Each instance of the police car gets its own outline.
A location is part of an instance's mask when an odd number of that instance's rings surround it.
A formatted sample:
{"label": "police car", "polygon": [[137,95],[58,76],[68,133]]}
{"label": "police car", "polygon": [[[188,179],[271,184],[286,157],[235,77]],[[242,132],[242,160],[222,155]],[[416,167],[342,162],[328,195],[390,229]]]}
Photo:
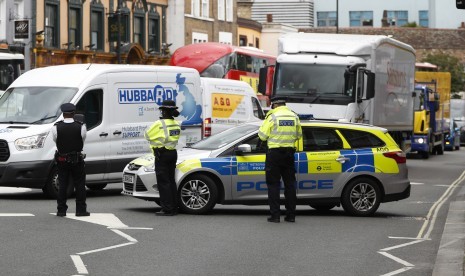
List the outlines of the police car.
{"label": "police car", "polygon": [[[309,205],[318,210],[328,210],[341,205],[350,215],[367,216],[374,214],[381,203],[409,198],[410,192],[410,184],[405,155],[385,129],[368,125],[332,122],[308,121],[302,123],[303,136],[296,144],[295,162],[297,198],[299,205]],[[193,214],[203,214],[211,210],[217,204],[243,204],[247,205],[268,204],[267,187],[265,179],[265,160],[266,146],[258,137],[258,132],[261,122],[240,125],[200,141],[189,147],[178,151],[178,160],[176,172],[176,180],[178,187],[178,204],[183,212]],[[123,194],[137,198],[159,202],[159,197],[154,170],[154,155],[145,155],[131,162],[125,167],[123,175]]]}

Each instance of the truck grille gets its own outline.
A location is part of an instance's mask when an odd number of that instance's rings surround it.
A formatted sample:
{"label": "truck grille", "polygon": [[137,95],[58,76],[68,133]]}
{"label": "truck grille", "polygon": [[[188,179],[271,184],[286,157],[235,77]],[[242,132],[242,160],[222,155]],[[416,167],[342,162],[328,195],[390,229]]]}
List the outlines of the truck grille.
{"label": "truck grille", "polygon": [[0,161],[3,162],[7,161],[9,159],[10,155],[10,154],[7,141],[3,140],[0,140]]}

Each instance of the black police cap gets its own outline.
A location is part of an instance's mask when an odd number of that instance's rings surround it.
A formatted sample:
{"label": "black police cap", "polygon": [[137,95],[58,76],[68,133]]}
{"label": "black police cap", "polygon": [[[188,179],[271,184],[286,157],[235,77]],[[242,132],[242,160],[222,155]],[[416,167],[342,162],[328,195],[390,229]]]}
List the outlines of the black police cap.
{"label": "black police cap", "polygon": [[285,104],[286,102],[286,98],[284,97],[274,97],[272,98],[271,99],[271,104]]}
{"label": "black police cap", "polygon": [[158,108],[161,109],[165,108],[168,109],[178,109],[178,108],[173,100],[165,100],[161,103],[163,104]]}
{"label": "black police cap", "polygon": [[61,111],[64,113],[71,113],[75,112],[76,108],[74,104],[70,103],[65,103],[61,105]]}

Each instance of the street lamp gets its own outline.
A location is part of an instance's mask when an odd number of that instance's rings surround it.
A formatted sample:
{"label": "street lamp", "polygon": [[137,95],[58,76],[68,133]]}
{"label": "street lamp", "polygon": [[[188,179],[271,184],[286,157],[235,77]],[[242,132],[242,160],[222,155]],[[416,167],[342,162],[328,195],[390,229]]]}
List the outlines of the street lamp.
{"label": "street lamp", "polygon": [[340,0],[336,0],[336,33],[337,35],[339,30],[338,17],[339,3],[338,5],[339,1]]}

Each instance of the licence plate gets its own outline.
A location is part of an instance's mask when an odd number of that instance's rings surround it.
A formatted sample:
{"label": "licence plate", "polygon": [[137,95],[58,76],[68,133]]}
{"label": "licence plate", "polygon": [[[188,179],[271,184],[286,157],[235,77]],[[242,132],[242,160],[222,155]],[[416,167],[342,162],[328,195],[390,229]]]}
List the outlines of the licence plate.
{"label": "licence plate", "polygon": [[125,183],[129,183],[134,184],[134,180],[135,176],[131,174],[124,174],[123,177],[123,182]]}

